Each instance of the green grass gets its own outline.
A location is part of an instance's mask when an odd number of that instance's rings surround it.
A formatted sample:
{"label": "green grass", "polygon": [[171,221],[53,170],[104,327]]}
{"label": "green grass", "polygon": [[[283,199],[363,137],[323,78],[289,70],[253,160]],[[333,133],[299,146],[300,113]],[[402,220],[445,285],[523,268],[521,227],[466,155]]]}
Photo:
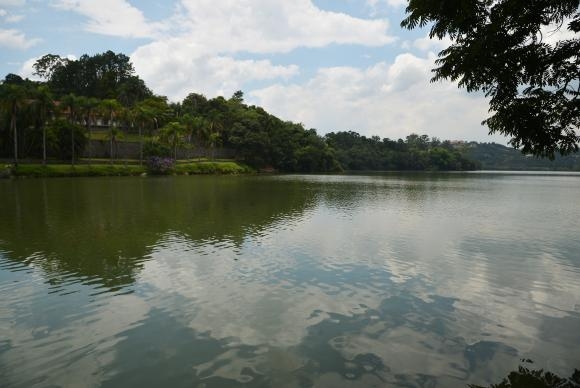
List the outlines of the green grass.
{"label": "green grass", "polygon": [[[113,176],[137,176],[147,173],[147,167],[134,164],[79,164],[72,166],[69,164],[50,164],[45,166],[41,164],[19,164],[18,167],[11,168],[7,167],[0,169],[0,177],[6,178],[11,176],[20,177],[80,177]],[[253,173],[254,171],[249,167],[233,161],[202,161],[196,162],[177,163],[172,174],[179,175],[207,175],[211,174],[220,175],[235,175]]]}
{"label": "green grass", "polygon": [[77,165],[73,166],[64,164],[45,165],[47,166],[36,164],[21,164],[12,170],[12,175],[16,176],[33,177],[66,177],[89,176],[136,176],[146,172],[145,167],[133,165],[111,165],[105,164]]}
{"label": "green grass", "polygon": [[176,174],[212,174],[231,175],[252,173],[253,171],[250,167],[231,161],[202,161],[200,162],[191,162],[186,164],[180,163],[177,164],[174,169]]}

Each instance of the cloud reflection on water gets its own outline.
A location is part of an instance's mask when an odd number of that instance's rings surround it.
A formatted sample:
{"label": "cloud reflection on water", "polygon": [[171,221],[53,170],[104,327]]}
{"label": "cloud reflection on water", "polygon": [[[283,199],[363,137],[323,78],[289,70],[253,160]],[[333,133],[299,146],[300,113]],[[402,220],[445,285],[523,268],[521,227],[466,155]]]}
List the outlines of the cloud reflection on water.
{"label": "cloud reflection on water", "polygon": [[[407,179],[321,177],[284,177],[302,185],[309,205],[270,217],[266,223],[242,226],[244,238],[223,236],[192,238],[196,234],[175,229],[161,234],[138,262],[129,295],[94,294],[101,286],[78,283],[60,284],[61,293],[47,297],[51,266],[41,265],[20,276],[12,298],[0,302],[0,321],[8,322],[10,343],[0,349],[0,373],[18,381],[26,376],[18,360],[41,361],[48,351],[53,353],[52,362],[39,368],[37,378],[45,373],[43,382],[70,386],[90,374],[92,386],[153,386],[169,378],[175,387],[195,382],[209,387],[242,384],[281,386],[376,386],[394,385],[451,387],[497,380],[517,365],[519,357],[529,357],[565,375],[580,358],[580,351],[568,344],[580,343],[579,322],[578,242],[573,237],[579,230],[567,227],[579,214],[562,214],[555,203],[545,203],[539,192],[552,190],[542,185],[521,193],[510,181],[477,179]],[[12,273],[0,278],[4,290],[16,274]],[[38,316],[50,320],[40,326]],[[37,311],[38,318],[24,311]],[[40,257],[26,262],[43,262]],[[547,222],[557,216],[560,222]]]}

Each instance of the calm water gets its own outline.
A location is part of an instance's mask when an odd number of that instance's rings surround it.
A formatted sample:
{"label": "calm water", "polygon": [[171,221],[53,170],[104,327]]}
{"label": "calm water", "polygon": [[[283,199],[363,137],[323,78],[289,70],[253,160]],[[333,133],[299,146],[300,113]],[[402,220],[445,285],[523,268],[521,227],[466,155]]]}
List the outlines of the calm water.
{"label": "calm water", "polygon": [[580,363],[580,176],[495,174],[393,175],[325,176],[109,178],[0,181],[0,387],[374,387],[465,387],[467,383],[498,382],[524,358],[534,359],[537,366],[568,376]]}

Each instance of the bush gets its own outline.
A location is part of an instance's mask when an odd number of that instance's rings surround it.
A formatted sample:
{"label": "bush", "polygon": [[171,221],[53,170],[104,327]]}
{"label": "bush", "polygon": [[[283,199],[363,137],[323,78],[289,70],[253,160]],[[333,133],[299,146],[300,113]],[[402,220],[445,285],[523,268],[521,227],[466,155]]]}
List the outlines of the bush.
{"label": "bush", "polygon": [[232,175],[253,173],[253,170],[247,166],[239,164],[235,162],[194,162],[196,163],[181,164],[175,165],[175,172],[178,174],[187,174],[194,175],[209,174]]}
{"label": "bush", "polygon": [[175,165],[174,161],[170,158],[166,158],[154,156],[147,159],[146,164],[148,173],[155,175],[166,175],[172,173],[174,170]]}
{"label": "bush", "polygon": [[144,143],[143,148],[143,154],[145,158],[151,158],[156,157],[160,158],[171,157],[171,151],[169,147],[163,144],[162,144],[155,140],[149,140]]}
{"label": "bush", "polygon": [[65,120],[59,119],[51,123],[47,129],[47,142],[54,147],[59,159],[64,160],[70,160],[72,156],[72,142],[74,138],[74,153],[75,159],[79,159],[83,152],[88,142],[87,136],[83,127],[77,124],[71,123]]}

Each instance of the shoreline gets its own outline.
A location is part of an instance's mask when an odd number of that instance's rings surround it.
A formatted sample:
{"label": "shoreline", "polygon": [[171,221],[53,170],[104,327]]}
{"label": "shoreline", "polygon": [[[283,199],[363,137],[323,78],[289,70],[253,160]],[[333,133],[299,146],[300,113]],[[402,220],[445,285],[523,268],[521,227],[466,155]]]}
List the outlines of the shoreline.
{"label": "shoreline", "polygon": [[[16,167],[10,164],[0,164],[0,180],[7,179],[52,178],[65,177],[69,178],[78,177],[131,177],[174,176],[205,175],[246,175],[260,173],[270,174],[278,172],[270,171],[258,171],[246,165],[233,161],[198,161],[194,162],[183,162],[176,164],[172,170],[165,173],[155,173],[148,171],[146,166],[133,163],[122,163],[111,164],[102,162],[89,164],[81,163],[73,165],[61,163],[55,163],[44,165],[40,163],[21,163]],[[350,175],[411,174],[439,174],[443,173],[454,174],[503,174],[548,175],[552,174],[565,175],[580,175],[580,171],[574,170],[452,170],[448,171],[426,170],[416,170],[364,171],[348,170],[341,173]]]}
{"label": "shoreline", "polygon": [[17,167],[9,164],[0,167],[0,179],[37,178],[84,177],[140,176],[181,175],[238,175],[255,173],[255,170],[245,165],[232,161],[198,161],[200,162],[179,163],[170,171],[165,174],[152,173],[148,171],[147,167],[143,165],[131,164],[111,164],[107,163],[79,164],[49,164],[45,165],[36,163],[20,163]]}

